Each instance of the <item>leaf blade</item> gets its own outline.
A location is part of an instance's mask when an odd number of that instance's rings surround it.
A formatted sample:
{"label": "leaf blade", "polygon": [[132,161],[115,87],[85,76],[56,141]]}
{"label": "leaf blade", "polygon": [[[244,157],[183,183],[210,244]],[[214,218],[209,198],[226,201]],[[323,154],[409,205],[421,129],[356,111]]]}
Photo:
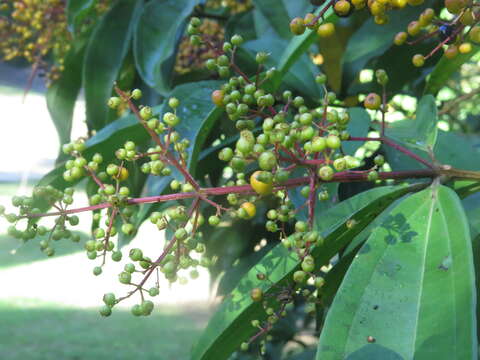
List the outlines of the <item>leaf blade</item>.
{"label": "leaf blade", "polygon": [[[375,231],[361,250],[351,266],[328,314],[318,347],[317,359],[325,360],[342,358],[357,359],[365,358],[418,359],[476,359],[475,301],[473,267],[470,236],[465,215],[458,198],[452,190],[443,186],[434,186],[403,200],[392,212],[390,217]],[[375,339],[375,344],[367,342],[369,335]],[[459,339],[460,344],[451,344],[454,338]],[[461,294],[461,299],[454,298],[459,290]],[[463,312],[467,314],[455,317]]]}

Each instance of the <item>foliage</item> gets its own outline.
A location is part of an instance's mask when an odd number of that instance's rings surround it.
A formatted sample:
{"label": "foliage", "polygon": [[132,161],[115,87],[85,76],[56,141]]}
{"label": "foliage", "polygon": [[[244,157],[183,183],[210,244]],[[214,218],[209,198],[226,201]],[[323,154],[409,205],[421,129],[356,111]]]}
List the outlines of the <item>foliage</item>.
{"label": "foliage", "polygon": [[[48,91],[47,103],[63,146],[57,167],[42,179],[30,197],[13,197],[17,213],[0,209],[10,223],[8,234],[23,241],[38,241],[45,255],[53,256],[57,239],[81,240],[70,229],[78,223],[77,212],[92,211],[92,237],[83,244],[88,257],[97,263],[92,272],[98,276],[110,260],[126,262],[118,280],[130,288],[124,295],[105,293],[99,314],[108,317],[122,299],[139,295],[139,303],[130,310],[134,316],[150,315],[159,289],[153,278],[160,275],[175,283],[198,277],[197,267],[206,267],[219,284],[217,296],[223,301],[191,353],[191,359],[254,359],[258,354],[269,359],[407,359],[477,359],[478,216],[480,130],[471,121],[479,113],[474,101],[478,87],[463,95],[454,80],[469,71],[474,80],[480,34],[479,2],[402,0],[270,1],[123,0],[113,1],[55,1],[59,28],[72,44],[55,54],[55,44],[47,39],[44,54],[26,57],[37,67],[40,61],[63,64]],[[156,259],[147,258],[139,248],[123,255],[122,248],[148,220],[167,235]],[[88,132],[83,139],[71,139],[72,113],[82,88],[85,95]],[[17,2],[2,7],[5,29],[34,17],[35,1],[26,10]],[[91,205],[82,209],[72,206],[73,185],[85,184]],[[3,50],[9,59],[21,55],[14,40]],[[314,341],[303,343],[303,334],[313,335]]]}

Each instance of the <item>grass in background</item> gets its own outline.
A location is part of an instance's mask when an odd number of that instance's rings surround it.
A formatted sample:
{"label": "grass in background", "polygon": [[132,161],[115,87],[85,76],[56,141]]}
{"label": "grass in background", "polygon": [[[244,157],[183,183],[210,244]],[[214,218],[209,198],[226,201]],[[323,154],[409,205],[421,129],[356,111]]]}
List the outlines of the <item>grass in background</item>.
{"label": "grass in background", "polygon": [[5,360],[101,360],[105,359],[146,360],[181,360],[189,358],[190,349],[205,323],[207,314],[198,311],[187,313],[182,310],[170,307],[155,310],[151,316],[136,318],[127,311],[118,309],[108,318],[101,318],[96,311],[64,308],[49,304],[0,302],[0,359]]}

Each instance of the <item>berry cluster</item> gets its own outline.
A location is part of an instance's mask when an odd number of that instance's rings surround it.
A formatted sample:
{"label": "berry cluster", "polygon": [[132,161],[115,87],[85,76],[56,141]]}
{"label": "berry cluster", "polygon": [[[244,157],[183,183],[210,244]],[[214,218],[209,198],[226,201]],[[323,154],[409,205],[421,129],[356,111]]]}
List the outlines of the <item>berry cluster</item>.
{"label": "berry cluster", "polygon": [[[380,137],[353,137],[349,134],[350,112],[336,94],[327,88],[327,77],[321,72],[314,79],[323,89],[323,96],[311,103],[287,90],[281,92],[273,91],[272,81],[278,70],[264,66],[270,54],[258,52],[255,57],[257,68],[254,74],[246,74],[235,61],[235,56],[244,39],[238,34],[219,44],[212,42],[210,34],[202,33],[202,20],[192,16],[187,29],[192,45],[208,48],[211,55],[205,62],[206,68],[226,82],[211,94],[212,103],[224,110],[224,118],[239,132],[235,144],[221,148],[217,157],[225,163],[222,186],[210,188],[201,186],[188,170],[188,151],[191,143],[176,128],[182,122],[179,109],[182,105],[178,98],[167,99],[168,110],[160,116],[150,107],[138,104],[142,97],[142,90],[125,91],[115,86],[116,96],[111,97],[106,105],[113,109],[128,108],[150,136],[154,145],[144,151],[132,141],[127,141],[114,152],[115,161],[107,162],[101,154],[87,155],[84,138],[64,145],[62,150],[72,158],[65,163],[64,180],[73,183],[87,176],[95,182],[97,189],[89,198],[90,206],[76,209],[68,208],[73,202],[73,188],[59,190],[49,186],[36,188],[32,197],[13,198],[12,204],[19,209],[19,214],[0,212],[11,224],[9,234],[25,241],[39,235],[49,234],[48,240],[42,240],[40,246],[47,255],[53,255],[54,249],[51,241],[63,238],[80,239],[66,227],[78,225],[77,212],[93,211],[92,238],[85,243],[86,256],[93,261],[100,261],[93,269],[93,275],[99,276],[108,259],[118,262],[125,258],[118,240],[119,233],[133,236],[136,232],[136,209],[139,204],[171,202],[176,204],[150,214],[149,220],[160,231],[166,230],[171,235],[156,258],[147,257],[140,248],[130,249],[124,269],[118,275],[118,281],[131,289],[122,297],[107,292],[103,298],[104,305],[100,310],[101,315],[108,316],[119,302],[138,293],[140,301],[130,309],[134,316],[151,315],[155,303],[145,298],[158,296],[160,275],[171,282],[185,283],[198,277],[198,268],[213,266],[217,259],[206,252],[204,229],[235,221],[245,221],[263,218],[267,231],[278,235],[279,241],[296,256],[299,265],[290,277],[265,293],[259,286],[251,289],[251,301],[261,303],[265,312],[264,321],[257,319],[251,323],[259,331],[240,347],[245,350],[259,338],[262,352],[275,323],[284,316],[297,297],[306,300],[311,308],[318,303],[324,280],[321,265],[315,262],[313,251],[321,247],[325,240],[314,227],[316,201],[326,201],[331,197],[323,184],[334,181],[362,181],[379,182],[386,179],[403,179],[413,177],[435,177],[440,175],[435,166],[385,136],[385,118],[387,110],[386,89],[389,80],[385,70],[376,70],[375,77],[383,94],[371,93],[364,99],[364,108],[381,115]],[[370,166],[345,151],[343,144],[348,141],[373,141],[390,146],[427,166],[428,170],[415,175],[411,172],[385,172],[385,158],[377,154]],[[146,174],[168,178],[176,170],[182,178],[170,180],[171,193],[143,198],[133,198],[127,180],[136,165]],[[321,36],[331,35],[333,24],[322,24],[317,30]],[[304,207],[309,210],[305,220],[296,220],[298,211]],[[54,225],[48,228],[38,222],[49,217],[55,218]],[[296,189],[305,199],[300,206],[292,194]],[[257,280],[269,282],[268,274],[258,273]],[[41,212],[44,207],[53,207],[56,211],[49,213]],[[346,227],[353,228],[357,222],[349,220]],[[256,207],[261,202],[267,204],[266,211],[258,210],[266,207]],[[153,285],[148,283],[154,276],[156,280]]]}
{"label": "berry cluster", "polygon": [[[70,48],[72,37],[67,28],[66,7],[66,0],[3,0],[0,5],[0,35],[1,43],[0,47],[4,60],[8,61],[18,58],[22,58],[34,64],[33,72],[43,76],[47,75],[52,82],[57,79],[64,68],[65,57]],[[98,2],[95,9],[98,16],[108,8],[109,0],[103,0]],[[9,15],[2,16],[1,12]]]}
{"label": "berry cluster", "polygon": [[[413,56],[412,61],[413,65],[419,67],[423,66],[426,60],[442,49],[444,50],[444,56],[448,59],[453,59],[459,54],[469,54],[472,50],[472,43],[480,44],[480,4],[474,1],[452,0],[445,0],[444,5],[450,14],[448,20],[436,15],[434,9],[428,8],[424,10],[417,20],[410,22],[407,28],[407,31],[398,33],[393,40],[396,45],[401,45],[405,43],[412,45],[431,38],[437,38],[438,42],[437,46],[427,55],[417,54]],[[409,37],[414,38],[409,42]]]}
{"label": "berry cluster", "polygon": [[306,14],[304,18],[298,17],[294,18],[290,24],[291,32],[296,35],[300,35],[304,33],[307,28],[316,31],[320,37],[329,37],[333,35],[335,31],[334,23],[326,23],[322,21],[324,15],[329,9],[333,9],[334,13],[339,17],[348,17],[355,11],[359,11],[367,8],[369,12],[373,17],[376,24],[381,25],[387,24],[389,20],[388,12],[392,10],[396,10],[404,8],[408,5],[413,6],[417,6],[422,4],[425,0],[334,0],[311,0],[312,5],[317,6],[324,6],[318,15],[311,13]]}
{"label": "berry cluster", "polygon": [[252,6],[252,0],[206,0],[206,8],[218,9],[219,8],[227,8],[231,14],[235,14],[249,10]]}

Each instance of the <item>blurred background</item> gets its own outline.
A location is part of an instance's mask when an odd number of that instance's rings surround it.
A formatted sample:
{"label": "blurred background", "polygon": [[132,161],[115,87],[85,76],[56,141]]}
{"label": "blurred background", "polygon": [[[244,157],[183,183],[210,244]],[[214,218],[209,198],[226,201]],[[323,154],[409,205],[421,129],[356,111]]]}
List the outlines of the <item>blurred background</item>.
{"label": "blurred background", "polygon": [[[130,314],[130,307],[137,299],[121,303],[109,318],[102,318],[98,312],[104,293],[113,292],[118,295],[126,294],[127,288],[115,280],[123,264],[110,262],[105,268],[103,274],[97,277],[92,274],[93,263],[87,259],[82,243],[89,237],[90,223],[89,214],[82,214],[80,224],[77,229],[82,234],[82,241],[78,244],[61,240],[56,247],[56,255],[49,259],[39,249],[38,238],[23,244],[5,234],[8,224],[2,216],[0,222],[0,360],[30,359],[187,359],[191,346],[205,325],[211,311],[209,297],[209,278],[206,272],[201,273],[199,279],[186,285],[160,284],[160,296],[156,298],[156,308],[150,317],[137,318]],[[36,77],[28,94],[24,95],[29,79],[31,68],[0,63],[0,150],[2,164],[0,168],[0,203],[9,209],[12,195],[30,195],[35,182],[53,168],[59,147],[59,139],[46,107],[44,80]],[[163,244],[163,238],[158,231],[153,232],[147,224],[128,247],[139,247],[155,255]],[[86,134],[84,102],[81,98],[76,104],[72,139]],[[77,204],[86,204],[86,194],[81,190],[75,194]]]}

